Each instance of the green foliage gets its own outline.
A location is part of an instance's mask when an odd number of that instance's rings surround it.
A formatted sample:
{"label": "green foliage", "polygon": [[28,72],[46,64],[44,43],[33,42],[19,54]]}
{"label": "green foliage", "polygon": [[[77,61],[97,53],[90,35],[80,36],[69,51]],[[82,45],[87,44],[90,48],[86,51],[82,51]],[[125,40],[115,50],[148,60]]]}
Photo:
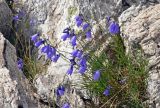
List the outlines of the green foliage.
{"label": "green foliage", "polygon": [[[84,81],[85,79],[84,88],[88,89],[91,93],[99,97],[100,101],[100,106],[104,108],[113,107],[112,105],[116,106],[120,108],[124,108],[121,106],[125,105],[130,108],[143,108],[142,102],[145,100],[146,88],[147,68],[146,70],[147,62],[144,58],[141,52],[141,49],[137,49],[136,55],[128,54],[125,53],[125,48],[123,42],[123,41],[119,35],[117,36],[113,36],[111,41],[105,50],[101,51],[99,55],[91,54],[89,61],[90,70],[91,75],[89,75],[85,76]],[[101,76],[99,81],[93,81],[92,75],[93,75],[95,70],[100,70],[101,72]],[[103,95],[104,90],[105,90],[108,85],[112,86],[110,95],[107,97]]]}

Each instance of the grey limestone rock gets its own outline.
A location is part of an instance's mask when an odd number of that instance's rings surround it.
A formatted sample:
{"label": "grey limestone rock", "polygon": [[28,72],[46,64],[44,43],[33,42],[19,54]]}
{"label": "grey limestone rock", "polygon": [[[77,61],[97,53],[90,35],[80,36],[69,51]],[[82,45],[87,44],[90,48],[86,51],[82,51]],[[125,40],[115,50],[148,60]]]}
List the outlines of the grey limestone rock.
{"label": "grey limestone rock", "polygon": [[[121,25],[121,30],[124,37],[125,43],[126,49],[127,47],[127,52],[133,52],[136,47],[136,46],[140,46],[142,49],[146,57],[149,61],[148,68],[149,66],[148,90],[150,100],[151,108],[159,108],[160,106],[160,75],[159,77],[160,70],[159,65],[160,67],[160,46],[159,48],[160,40],[160,10],[160,4],[158,4],[154,6],[149,6],[148,8],[144,9],[141,8],[143,7],[132,7],[127,10],[123,12],[119,18],[119,21]],[[139,8],[140,10],[140,11],[138,10]]]}

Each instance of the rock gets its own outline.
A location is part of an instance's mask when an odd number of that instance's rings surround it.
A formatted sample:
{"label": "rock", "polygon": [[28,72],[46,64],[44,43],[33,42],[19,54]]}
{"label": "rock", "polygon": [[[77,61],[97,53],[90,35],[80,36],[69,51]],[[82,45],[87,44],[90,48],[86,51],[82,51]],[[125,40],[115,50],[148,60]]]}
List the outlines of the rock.
{"label": "rock", "polygon": [[148,8],[138,7],[132,7],[123,12],[119,18],[119,21],[121,25],[122,36],[123,36],[125,41],[125,45],[127,49],[127,52],[131,52],[133,53],[135,48],[140,47],[141,47],[144,53],[144,54],[149,61],[148,68],[149,66],[148,90],[150,100],[151,108],[159,108],[160,106],[160,75],[159,77],[160,69],[160,46],[159,48],[160,40],[159,36],[160,34],[160,10],[160,4],[156,4],[158,5],[148,7]]}
{"label": "rock", "polygon": [[0,17],[0,32],[1,32],[6,36],[7,34],[8,36],[12,28],[12,13],[10,9],[5,1],[6,0],[0,0],[0,14],[1,12]]}
{"label": "rock", "polygon": [[37,104],[36,103],[36,99],[35,102],[31,93],[30,86],[28,82],[21,71],[18,70],[17,66],[17,62],[16,51],[14,47],[10,44],[10,42],[5,39],[1,33],[0,34],[0,108],[17,108],[21,107],[26,108],[35,108],[39,105]]}
{"label": "rock", "polygon": [[[131,7],[128,13],[126,10],[126,15],[130,16],[129,12],[136,10],[137,14],[134,14],[135,16],[139,14],[139,11],[143,9],[141,5],[138,9],[136,6],[140,4],[141,3],[137,0],[134,3],[132,0],[126,1],[128,0],[42,0],[21,0],[21,2],[15,2],[15,9],[20,12],[24,12],[25,13],[22,17],[21,22],[18,22],[16,26],[23,31],[19,34],[21,34],[25,37],[29,37],[34,34],[38,32],[40,32],[43,37],[46,37],[55,47],[58,43],[59,50],[64,51],[71,52],[73,49],[70,47],[68,42],[61,42],[61,40],[60,40],[63,29],[73,24],[75,15],[82,14],[83,14],[86,19],[88,19],[91,24],[93,24],[96,32],[95,34],[99,32],[99,23],[103,23],[104,25],[104,19],[106,19],[106,16],[113,16],[116,20],[118,15],[120,15],[122,11],[123,11],[131,6]],[[61,58],[57,63],[51,63],[48,67],[47,71],[42,74],[36,76],[35,81],[34,79],[34,84],[37,89],[37,93],[42,101],[47,103],[47,102],[51,104],[57,99],[52,97],[55,95],[55,91],[58,86],[62,84],[66,85],[67,91],[68,91],[65,95],[66,97],[71,95],[69,102],[72,103],[71,106],[75,106],[76,104],[74,103],[78,100],[72,97],[77,97],[80,102],[81,103],[85,102],[80,98],[88,97],[88,94],[84,92],[84,96],[80,95],[82,91],[83,91],[81,87],[73,87],[75,86],[70,87],[68,83],[68,82],[72,84],[82,83],[83,81],[80,75],[76,73],[75,73],[70,77],[71,76],[66,76],[66,71],[68,70],[69,66],[68,62],[67,62]],[[64,102],[63,98],[62,100],[55,103],[59,106],[61,106],[61,103],[65,103]],[[65,55],[70,58],[70,55],[67,54],[62,52]],[[83,104],[79,104],[81,105],[77,107],[83,107]],[[71,93],[72,90],[77,92]],[[151,3],[147,2],[145,2],[149,4]],[[128,17],[128,19],[127,20],[131,18]],[[135,8],[134,6],[131,5],[135,5]],[[144,8],[146,8],[145,5]]]}

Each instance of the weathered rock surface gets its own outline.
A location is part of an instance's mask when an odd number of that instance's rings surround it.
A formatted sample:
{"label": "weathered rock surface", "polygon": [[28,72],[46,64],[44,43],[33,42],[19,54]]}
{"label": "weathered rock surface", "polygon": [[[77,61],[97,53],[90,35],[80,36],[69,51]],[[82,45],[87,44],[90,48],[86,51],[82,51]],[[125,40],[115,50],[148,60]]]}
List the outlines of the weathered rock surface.
{"label": "weathered rock surface", "polygon": [[141,47],[147,59],[149,59],[149,74],[148,85],[148,89],[150,100],[150,107],[153,108],[159,108],[160,106],[160,62],[160,10],[160,4],[156,4],[158,5],[147,7],[149,8],[144,9],[141,6],[137,7],[132,7],[127,10],[124,12],[122,14],[119,18],[119,21],[121,25],[121,30],[124,37],[125,42],[127,49],[128,52],[133,52],[135,47],[139,46]]}
{"label": "weathered rock surface", "polygon": [[[74,16],[80,13],[84,15],[89,20],[91,24],[96,23],[100,23],[107,15],[111,15],[115,17],[116,20],[117,16],[121,14],[121,12],[130,7],[132,7],[131,8],[125,11],[125,16],[123,13],[121,16],[122,21],[120,22],[125,22],[126,26],[126,27],[130,25],[131,19],[133,17],[137,17],[135,16],[139,15],[140,10],[144,9],[148,6],[155,3],[156,3],[160,2],[156,0],[101,0],[42,0],[22,0],[22,3],[20,2],[16,2],[22,6],[20,7],[17,6],[17,10],[21,8],[21,7],[25,14],[29,14],[22,17],[22,24],[18,25],[18,28],[22,28],[24,36],[28,36],[32,35],[37,32],[39,32],[47,38],[53,43],[59,43],[60,41],[61,34],[62,30],[71,24],[73,24],[72,20],[74,20]],[[56,93],[54,92],[59,85],[62,84],[66,85],[67,91],[68,91],[65,95],[66,97],[70,97],[64,101],[63,99],[57,103],[56,104],[60,106],[63,102],[67,101],[73,104],[71,104],[72,107],[76,106],[77,97],[79,101],[78,102],[83,103],[83,100],[79,98],[81,98],[88,97],[79,95],[81,91],[80,87],[73,87],[75,86],[70,87],[68,83],[74,84],[81,83],[82,81],[80,75],[76,73],[70,77],[71,76],[66,76],[66,72],[69,67],[68,63],[62,59],[61,59],[56,63],[51,63],[48,67],[48,71],[43,74],[37,76],[34,83],[36,88],[37,88],[37,92],[41,99],[45,102],[53,102],[53,97]],[[72,49],[67,42],[63,43],[61,42],[59,45],[59,50],[64,50],[68,52],[72,52]],[[76,107],[83,107],[83,104],[79,104],[80,105]],[[30,26],[25,27],[27,26],[25,25],[29,22]],[[74,90],[72,91],[79,91],[74,93],[70,91]],[[148,5],[143,7],[141,5]],[[98,20],[96,22],[92,21],[94,20]],[[139,5],[139,7],[135,7],[138,5]],[[67,55],[67,57],[71,57],[69,56]],[[85,95],[86,93],[81,93],[84,94]],[[66,55],[65,52],[64,55]]]}
{"label": "weathered rock surface", "polygon": [[16,51],[14,47],[5,39],[1,33],[0,34],[0,108],[23,108],[36,108],[38,107],[38,103],[37,105],[35,100],[35,103],[33,98],[32,100],[31,92],[29,88],[31,88],[30,87],[27,81],[22,72],[18,70],[17,66],[17,62]]}
{"label": "weathered rock surface", "polygon": [[8,35],[11,29],[12,25],[12,13],[10,9],[5,1],[6,0],[0,0],[0,30],[4,35]]}

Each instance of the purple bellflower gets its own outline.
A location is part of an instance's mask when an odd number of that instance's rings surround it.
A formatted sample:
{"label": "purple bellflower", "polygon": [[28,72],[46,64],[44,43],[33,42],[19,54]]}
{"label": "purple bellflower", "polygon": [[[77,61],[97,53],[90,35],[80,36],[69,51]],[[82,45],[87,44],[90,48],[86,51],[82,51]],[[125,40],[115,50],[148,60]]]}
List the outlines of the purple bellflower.
{"label": "purple bellflower", "polygon": [[91,39],[91,30],[88,30],[86,33],[86,39],[89,39],[87,40]]}
{"label": "purple bellflower", "polygon": [[87,69],[87,67],[85,66],[80,66],[79,71],[78,72],[83,75]]}
{"label": "purple bellflower", "polygon": [[70,41],[70,42],[74,48],[75,45],[76,47],[76,43],[77,37],[76,36],[73,36]]}
{"label": "purple bellflower", "polygon": [[79,62],[78,65],[84,67],[88,66],[87,65],[87,62],[85,57],[82,57]]}
{"label": "purple bellflower", "polygon": [[17,62],[18,69],[22,70],[23,66],[23,60],[21,59],[20,58]]}
{"label": "purple bellflower", "polygon": [[60,54],[56,54],[58,55],[54,55],[51,59],[53,62],[57,62],[58,58],[59,60]]}
{"label": "purple bellflower", "polygon": [[68,70],[67,69],[67,74],[70,75],[72,75],[73,71],[73,66],[72,64]]}
{"label": "purple bellflower", "polygon": [[107,87],[103,93],[105,96],[109,96],[110,94],[110,92],[111,86],[107,86]]}
{"label": "purple bellflower", "polygon": [[100,77],[100,71],[99,70],[95,71],[95,72],[93,76],[93,79],[96,81],[98,81]]}
{"label": "purple bellflower", "polygon": [[119,23],[113,22],[109,25],[109,32],[114,35],[119,33],[120,32],[120,28],[118,24]]}
{"label": "purple bellflower", "polygon": [[57,96],[61,96],[64,95],[65,90],[64,86],[59,86],[56,91]]}
{"label": "purple bellflower", "polygon": [[63,35],[61,37],[62,40],[64,41],[71,36],[70,35],[69,33],[63,33]]}
{"label": "purple bellflower", "polygon": [[31,39],[34,43],[35,42],[37,41],[39,34],[38,33],[33,35],[32,34]]}
{"label": "purple bellflower", "polygon": [[80,27],[82,25],[83,21],[82,16],[76,16],[75,20],[76,18],[76,23],[77,27]]}
{"label": "purple bellflower", "polygon": [[17,15],[13,17],[14,22],[15,21],[18,21],[19,20],[19,16]]}
{"label": "purple bellflower", "polygon": [[45,41],[41,39],[35,43],[35,45],[37,48],[43,44],[44,42]]}
{"label": "purple bellflower", "polygon": [[70,54],[74,57],[78,57],[77,56],[79,50],[77,49],[75,50]]}
{"label": "purple bellflower", "polygon": [[77,57],[80,59],[83,54],[83,51],[81,50],[79,50],[77,54]]}
{"label": "purple bellflower", "polygon": [[69,103],[65,103],[62,107],[63,108],[71,108]]}
{"label": "purple bellflower", "polygon": [[83,31],[85,31],[89,26],[89,24],[87,23],[83,25]]}

